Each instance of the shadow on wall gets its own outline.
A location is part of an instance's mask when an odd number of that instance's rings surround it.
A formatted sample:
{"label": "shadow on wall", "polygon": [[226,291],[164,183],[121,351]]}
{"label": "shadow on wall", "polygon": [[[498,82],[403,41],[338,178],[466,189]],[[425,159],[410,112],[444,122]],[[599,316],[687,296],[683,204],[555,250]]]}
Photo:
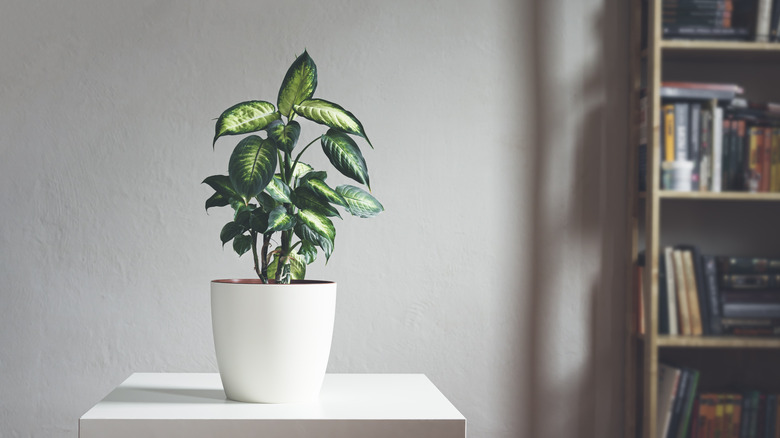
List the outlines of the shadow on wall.
{"label": "shadow on wall", "polygon": [[[521,437],[621,437],[623,430],[624,287],[626,283],[627,181],[626,161],[628,82],[628,5],[619,0],[590,1],[596,13],[576,15],[578,10],[589,11],[589,7],[560,1],[531,1],[533,51],[536,119],[534,125],[531,187],[525,195],[532,202],[530,276],[528,284],[530,308],[522,313],[531,317],[517,332],[527,334],[527,375],[523,376],[528,389],[521,397],[523,405],[530,407]],[[561,83],[559,68],[572,69],[571,61],[561,57],[562,45],[578,43],[570,40],[578,34],[570,31],[568,38],[557,36],[565,25],[557,15],[565,12],[570,23],[582,20],[583,33],[590,32],[597,46],[587,48],[594,55],[579,63],[585,67]],[[569,187],[559,186],[556,193],[555,182],[570,181]],[[569,189],[568,202],[561,200],[561,192]],[[570,342],[584,342],[584,345],[562,345]],[[566,328],[552,326],[566,322]],[[576,333],[580,327],[588,333]]]}

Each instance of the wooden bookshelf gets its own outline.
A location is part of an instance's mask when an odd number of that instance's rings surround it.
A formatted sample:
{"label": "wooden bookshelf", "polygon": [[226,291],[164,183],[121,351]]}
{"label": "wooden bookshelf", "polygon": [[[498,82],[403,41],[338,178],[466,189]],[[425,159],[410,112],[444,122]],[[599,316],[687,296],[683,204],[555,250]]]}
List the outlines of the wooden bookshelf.
{"label": "wooden bookshelf", "polygon": [[[750,73],[764,78],[775,73],[780,66],[780,43],[761,43],[740,41],[663,40],[661,34],[662,0],[634,0],[630,16],[631,39],[630,70],[632,89],[630,103],[630,120],[639,120],[639,90],[643,89],[648,100],[647,111],[646,192],[638,191],[638,152],[635,146],[629,152],[629,170],[628,259],[631,263],[628,277],[630,294],[626,302],[626,331],[625,437],[656,438],[658,364],[670,360],[680,361],[680,366],[698,367],[707,389],[718,388],[720,383],[780,393],[780,337],[677,336],[659,335],[658,277],[659,273],[658,259],[662,249],[662,233],[674,224],[661,223],[662,209],[668,212],[682,207],[712,212],[720,209],[749,208],[751,212],[773,210],[776,214],[780,201],[780,193],[716,192],[679,192],[660,189],[660,85],[663,80],[699,81],[698,76],[665,78],[664,74],[681,70],[667,69],[668,65],[694,65],[699,61],[709,69],[716,69],[718,65],[730,66],[720,82],[740,81],[727,75],[746,62]],[[635,313],[637,296],[634,290],[633,269],[640,249],[645,250],[645,264],[643,273],[645,334],[636,334]],[[629,144],[639,145],[639,125],[632,124],[629,131]],[[647,20],[646,47],[640,47],[642,20]],[[677,224],[675,236],[691,233],[685,226]],[[647,3],[648,17],[642,17],[642,2]],[[736,226],[719,232],[741,233]],[[780,97],[775,90],[774,98],[766,100],[777,101]],[[776,227],[768,233],[780,233]],[[753,84],[741,83],[747,89]],[[647,79],[640,85],[642,76]]]}

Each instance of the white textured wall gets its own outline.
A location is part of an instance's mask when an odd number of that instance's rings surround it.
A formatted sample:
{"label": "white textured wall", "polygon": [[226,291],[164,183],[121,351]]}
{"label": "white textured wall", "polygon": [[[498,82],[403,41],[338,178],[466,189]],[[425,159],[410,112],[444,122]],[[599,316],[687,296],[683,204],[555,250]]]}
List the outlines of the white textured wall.
{"label": "white textured wall", "polygon": [[[468,418],[470,437],[619,437],[622,419],[622,329],[627,70],[626,7],[621,0],[297,1],[4,1],[0,20],[0,437],[75,437],[78,417],[133,371],[215,371],[208,300],[209,279],[251,275],[250,261],[220,248],[218,233],[229,212],[202,209],[210,189],[198,183],[206,176],[224,172],[234,139],[221,140],[212,153],[213,118],[230,105],[251,98],[274,100],[284,71],[305,47],[320,67],[317,95],[340,103],[359,116],[377,149],[364,149],[375,193],[387,211],[373,220],[346,219],[339,226],[335,252],[327,268],[319,260],[309,276],[339,281],[337,322],[329,371],[336,372],[425,372]],[[312,163],[330,166],[316,147],[306,154]],[[314,125],[306,124],[302,140],[313,137]]]}

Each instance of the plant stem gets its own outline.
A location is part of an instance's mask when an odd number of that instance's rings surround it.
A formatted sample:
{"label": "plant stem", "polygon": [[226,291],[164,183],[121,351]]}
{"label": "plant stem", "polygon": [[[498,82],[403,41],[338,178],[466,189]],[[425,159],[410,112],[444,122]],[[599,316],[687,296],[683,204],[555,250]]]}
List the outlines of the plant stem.
{"label": "plant stem", "polygon": [[253,255],[254,263],[254,267],[255,271],[259,278],[265,282],[264,277],[259,268],[258,256],[257,251],[257,232],[251,232],[251,247]]}
{"label": "plant stem", "polygon": [[[299,159],[306,150],[314,143],[322,137],[322,135],[313,140],[308,144],[300,151],[296,157],[292,166],[293,171],[297,166]],[[292,174],[295,172],[290,172],[289,178],[291,178],[287,181],[286,181],[289,186],[292,182],[291,180]]]}
{"label": "plant stem", "polygon": [[263,234],[262,257],[262,266],[261,271],[265,282],[267,283],[268,257],[268,250],[271,238],[271,234]]}

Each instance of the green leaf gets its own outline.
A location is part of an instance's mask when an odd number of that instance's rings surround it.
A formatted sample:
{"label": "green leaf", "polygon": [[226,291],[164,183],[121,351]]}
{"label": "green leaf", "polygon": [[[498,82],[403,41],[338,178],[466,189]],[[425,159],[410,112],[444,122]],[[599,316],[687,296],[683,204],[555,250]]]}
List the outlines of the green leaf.
{"label": "green leaf", "polygon": [[300,209],[306,209],[311,210],[328,217],[341,216],[337,209],[307,187],[303,186],[296,189],[292,198],[294,205]]}
{"label": "green leaf", "polygon": [[235,237],[243,233],[244,229],[240,225],[236,223],[231,221],[226,224],[222,229],[220,233],[220,238],[224,247],[224,244],[231,240]]}
{"label": "green leaf", "polygon": [[249,101],[239,103],[224,111],[217,120],[214,135],[213,146],[218,138],[224,135],[234,135],[255,132],[263,129],[274,120],[278,120],[280,115],[271,103],[263,101]]}
{"label": "green leaf", "polygon": [[305,264],[309,264],[313,263],[316,259],[317,255],[317,250],[315,246],[309,241],[303,240],[299,249],[299,253],[302,257]]}
{"label": "green leaf", "polygon": [[268,220],[268,227],[265,231],[265,233],[270,233],[292,229],[296,222],[295,216],[289,214],[284,206],[280,205],[270,212]]}
{"label": "green leaf", "polygon": [[365,133],[363,126],[354,115],[337,104],[321,99],[311,99],[294,106],[295,112],[312,121],[337,129],[346,133],[354,134],[363,137],[369,144],[373,148]]}
{"label": "green leaf", "polygon": [[312,171],[313,169],[310,165],[300,162],[298,162],[295,167],[293,171],[293,178],[299,178]]}
{"label": "green leaf", "polygon": [[253,205],[246,205],[239,207],[235,212],[233,221],[245,229],[249,228],[250,223],[250,219],[252,212],[256,207]]}
{"label": "green leaf", "polygon": [[304,185],[305,183],[311,179],[316,179],[324,181],[327,177],[327,173],[324,171],[311,171],[306,174],[302,177],[300,178],[299,183],[300,185]]}
{"label": "green leaf", "polygon": [[284,78],[278,94],[277,104],[279,111],[289,119],[292,115],[294,106],[312,97],[317,85],[317,70],[314,62],[305,50],[293,63],[289,68]]}
{"label": "green leaf", "polygon": [[322,197],[329,202],[345,207],[347,206],[346,200],[341,195],[331,188],[323,181],[319,179],[311,179],[306,182],[307,186],[314,192]]}
{"label": "green leaf", "polygon": [[256,135],[252,135],[241,140],[234,150],[229,161],[229,175],[231,183],[240,196],[246,199],[254,197],[263,191],[273,177],[277,164],[276,147],[272,141],[263,139]]}
{"label": "green leaf", "polygon": [[347,135],[331,128],[321,139],[322,148],[332,164],[338,170],[344,175],[370,187],[367,165],[356,143]]}
{"label": "green leaf", "polygon": [[[301,280],[305,279],[306,267],[305,261],[303,257],[293,252],[289,255],[290,265],[290,272],[293,280]],[[268,267],[268,275],[270,279],[275,279],[276,272],[280,257],[278,256],[281,252],[278,247]]]}
{"label": "green leaf", "polygon": [[274,176],[269,183],[265,190],[275,201],[282,203],[291,203],[290,196],[291,190],[288,185],[283,182],[278,176]]}
{"label": "green leaf", "polygon": [[323,249],[326,257],[326,263],[329,258],[334,248],[334,242],[326,237],[320,235],[304,224],[299,222],[294,229],[296,235],[303,241],[308,241],[314,243],[318,246]]}
{"label": "green leaf", "polygon": [[384,210],[382,204],[370,194],[360,188],[349,185],[341,185],[334,189],[346,199],[347,209],[352,215],[363,218],[367,218],[375,216]]}
{"label": "green leaf", "polygon": [[265,191],[256,196],[258,202],[263,211],[268,213],[279,204]]}
{"label": "green leaf", "polygon": [[229,200],[221,194],[217,192],[212,195],[211,197],[206,200],[205,205],[206,211],[212,207],[220,207],[229,205]]}
{"label": "green leaf", "polygon": [[290,154],[296,145],[300,135],[301,127],[297,121],[291,121],[286,125],[280,121],[275,121],[267,130],[270,139],[275,141],[278,147]]}
{"label": "green leaf", "polygon": [[240,197],[234,188],[231,182],[229,177],[226,175],[214,175],[206,178],[202,183],[208,184],[210,187],[227,199]]}
{"label": "green leaf", "polygon": [[266,229],[267,231],[269,219],[269,213],[264,212],[260,209],[255,209],[251,215],[249,225],[251,229],[255,232],[260,233],[264,233]]}
{"label": "green leaf", "polygon": [[247,252],[251,247],[251,237],[247,235],[238,235],[233,240],[233,248],[236,253],[240,256]]}
{"label": "green leaf", "polygon": [[326,216],[311,210],[304,209],[297,212],[297,217],[307,226],[320,235],[327,238],[331,241],[334,241],[336,235],[335,228],[331,220]]}

